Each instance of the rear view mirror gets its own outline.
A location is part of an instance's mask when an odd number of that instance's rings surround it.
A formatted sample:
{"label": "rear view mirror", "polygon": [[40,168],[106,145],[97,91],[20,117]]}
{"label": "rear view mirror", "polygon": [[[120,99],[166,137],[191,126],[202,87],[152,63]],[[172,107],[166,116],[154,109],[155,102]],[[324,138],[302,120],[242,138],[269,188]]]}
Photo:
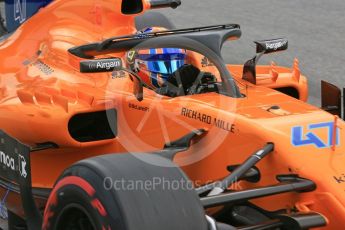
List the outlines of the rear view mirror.
{"label": "rear view mirror", "polygon": [[334,115],[341,117],[342,113],[341,94],[341,90],[336,86],[325,81],[322,81],[321,84],[322,109]]}
{"label": "rear view mirror", "polygon": [[283,51],[288,49],[288,41],[287,39],[279,38],[281,39],[276,39],[257,41],[253,41],[256,45],[256,51],[257,55],[256,55],[251,59],[247,61],[244,65],[242,78],[247,81],[253,84],[256,84],[256,66],[258,62],[262,55],[276,52]]}
{"label": "rear view mirror", "polygon": [[140,78],[132,71],[123,67],[122,59],[118,58],[108,58],[106,59],[85,60],[80,62],[80,72],[83,73],[99,73],[106,72],[121,71],[121,70],[129,73],[132,77],[133,83],[134,83],[133,92],[138,101],[142,101],[143,99],[143,84]]}
{"label": "rear view mirror", "polygon": [[256,50],[257,54],[262,53],[267,54],[276,52],[283,51],[288,49],[288,40],[286,39],[281,38],[281,39],[266,40],[260,41],[255,41],[256,45],[257,45]]}
{"label": "rear view mirror", "polygon": [[142,83],[137,77],[133,76],[133,85],[134,83],[133,90],[134,92],[133,93],[138,101],[142,101],[143,99],[143,85]]}
{"label": "rear view mirror", "polygon": [[119,58],[109,58],[105,59],[101,59],[89,60],[85,60],[80,62],[80,72],[83,73],[93,73],[110,72],[122,70],[123,66],[122,65],[122,60]]}
{"label": "rear view mirror", "polygon": [[134,14],[138,14],[142,12],[144,8],[142,0],[122,0],[121,11],[123,14],[128,15]]}

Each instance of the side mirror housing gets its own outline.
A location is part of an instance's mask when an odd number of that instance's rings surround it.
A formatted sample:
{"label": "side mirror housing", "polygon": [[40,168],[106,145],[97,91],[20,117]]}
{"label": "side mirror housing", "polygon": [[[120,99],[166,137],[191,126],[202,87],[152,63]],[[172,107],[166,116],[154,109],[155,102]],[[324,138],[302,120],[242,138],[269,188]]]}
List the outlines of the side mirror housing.
{"label": "side mirror housing", "polygon": [[133,93],[136,98],[139,102],[143,100],[144,96],[143,98],[143,86],[142,82],[135,77],[133,77],[133,82],[134,84],[133,89]]}
{"label": "side mirror housing", "polygon": [[114,57],[116,58],[98,59],[88,60],[84,60],[80,62],[80,72],[83,73],[100,73],[104,72],[123,71],[128,72],[132,77],[133,82],[134,86],[133,88],[134,92],[133,93],[139,102],[143,100],[143,84],[140,78],[133,72],[123,67],[123,64],[121,58],[118,58]]}
{"label": "side mirror housing", "polygon": [[122,0],[121,8],[121,12],[126,15],[138,14],[142,12],[144,9],[144,5],[142,0]]}
{"label": "side mirror housing", "polygon": [[283,38],[279,38],[281,39],[264,40],[260,41],[256,41],[254,42],[256,45],[256,50],[257,54],[261,54],[262,53],[267,54],[282,51],[284,51],[288,49],[288,40]]}
{"label": "side mirror housing", "polygon": [[243,74],[242,78],[247,81],[253,84],[256,84],[256,66],[258,62],[262,55],[287,50],[288,48],[288,40],[286,39],[281,38],[277,39],[265,40],[259,41],[255,41],[256,47],[256,51],[257,55],[256,55],[245,63],[243,69]]}
{"label": "side mirror housing", "polygon": [[110,72],[122,70],[123,68],[122,60],[119,58],[108,58],[106,59],[98,59],[88,60],[84,60],[80,62],[80,72],[83,73],[93,73]]}
{"label": "side mirror housing", "polygon": [[[336,86],[332,84],[325,81],[321,81],[321,93],[322,105],[322,109],[334,115],[337,115],[338,117],[342,117],[342,97],[341,90]],[[345,88],[344,91],[345,93]]]}
{"label": "side mirror housing", "polygon": [[[129,15],[138,14],[143,12],[145,7],[144,6],[144,0],[122,0],[121,6],[121,10],[122,14]],[[150,4],[150,9],[167,8],[170,8],[175,9],[181,5],[181,0],[150,0],[146,1]]]}

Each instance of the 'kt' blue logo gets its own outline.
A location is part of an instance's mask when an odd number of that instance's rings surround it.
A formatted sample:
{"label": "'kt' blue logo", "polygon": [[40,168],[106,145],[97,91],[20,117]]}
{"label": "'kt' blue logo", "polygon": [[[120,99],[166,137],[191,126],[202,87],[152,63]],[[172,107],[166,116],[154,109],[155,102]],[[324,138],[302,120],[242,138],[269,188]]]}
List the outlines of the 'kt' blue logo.
{"label": "'kt' blue logo", "polygon": [[[296,146],[315,145],[318,148],[322,148],[331,147],[333,146],[334,134],[334,128],[335,130],[334,122],[327,122],[325,123],[313,124],[308,126],[308,131],[305,135],[304,132],[303,127],[299,126],[295,127],[292,128],[292,143],[295,147]],[[316,134],[313,132],[318,129],[324,129],[327,133],[327,140],[322,139]],[[336,145],[340,145],[340,135],[339,128],[337,128],[336,135]]]}

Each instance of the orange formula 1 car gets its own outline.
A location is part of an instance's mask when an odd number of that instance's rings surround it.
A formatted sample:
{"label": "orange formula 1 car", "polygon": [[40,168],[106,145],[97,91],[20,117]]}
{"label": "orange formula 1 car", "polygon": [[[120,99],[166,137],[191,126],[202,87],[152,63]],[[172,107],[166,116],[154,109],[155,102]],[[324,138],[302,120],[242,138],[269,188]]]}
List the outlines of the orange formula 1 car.
{"label": "orange formula 1 car", "polygon": [[[176,8],[181,2],[176,0],[57,0],[47,5],[13,32],[2,37],[0,44],[0,196],[8,209],[9,229],[67,229],[164,230],[301,229],[319,228],[330,229],[342,229],[345,223],[345,125],[342,119],[341,90],[326,82],[322,83],[323,98],[322,109],[306,103],[308,95],[307,78],[301,74],[297,59],[291,68],[280,67],[273,63],[269,66],[255,66],[262,55],[288,49],[287,39],[275,39],[256,42],[257,55],[243,65],[226,65],[221,57],[221,48],[225,42],[237,39],[241,36],[240,25],[232,24],[178,30],[162,15],[148,10],[166,7]],[[21,4],[14,4],[20,10]]]}

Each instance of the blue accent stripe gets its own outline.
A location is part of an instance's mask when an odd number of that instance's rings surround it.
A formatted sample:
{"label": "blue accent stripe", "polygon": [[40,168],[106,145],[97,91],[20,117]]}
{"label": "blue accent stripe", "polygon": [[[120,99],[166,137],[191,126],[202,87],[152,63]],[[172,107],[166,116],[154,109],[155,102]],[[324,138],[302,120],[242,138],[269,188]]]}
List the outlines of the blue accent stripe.
{"label": "blue accent stripe", "polygon": [[150,54],[156,54],[156,49],[152,49],[154,48],[150,49]]}
{"label": "blue accent stripe", "polygon": [[168,54],[139,54],[138,57],[140,60],[149,61],[158,61],[156,60],[163,61],[180,60],[184,60],[186,56],[185,54],[177,53],[171,54],[172,53]]}

